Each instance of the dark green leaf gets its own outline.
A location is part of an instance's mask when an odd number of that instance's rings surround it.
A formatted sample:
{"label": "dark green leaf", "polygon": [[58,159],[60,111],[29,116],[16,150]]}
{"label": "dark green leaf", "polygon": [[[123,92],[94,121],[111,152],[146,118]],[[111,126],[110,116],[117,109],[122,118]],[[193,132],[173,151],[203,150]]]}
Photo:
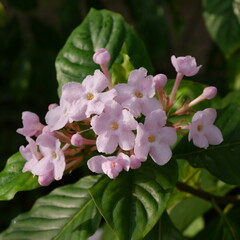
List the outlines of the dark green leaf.
{"label": "dark green leaf", "polygon": [[[231,88],[229,89],[240,90],[240,51],[237,52],[237,53],[232,56],[231,57],[228,61],[227,63],[228,69],[228,86]],[[239,15],[240,17],[240,14]]]}
{"label": "dark green leaf", "polygon": [[36,202],[31,211],[20,215],[13,220],[9,228],[0,235],[0,240],[12,240],[16,239],[21,240],[44,240],[61,240],[59,239],[65,240],[78,239],[85,240],[95,232],[98,227],[101,217],[96,208],[87,190],[99,179],[99,176],[89,176],[84,178],[74,184],[65,186],[54,190],[48,195],[41,198]]}
{"label": "dark green leaf", "polygon": [[240,213],[240,209],[239,207],[235,209],[234,209],[227,214],[222,213],[221,216],[214,219],[209,223],[206,226],[194,239],[195,240],[239,240],[240,238],[240,223],[239,219]]}
{"label": "dark green leaf", "polygon": [[95,203],[103,217],[116,234],[120,240],[128,240],[142,239],[153,227],[159,219],[165,208],[170,195],[174,186],[175,186],[177,179],[177,163],[173,160],[164,166],[158,166],[150,160],[147,160],[151,162],[144,163],[138,170],[132,170],[127,173],[125,172],[121,174],[116,179],[112,180],[105,176],[100,179],[100,180],[90,191]]}
{"label": "dark green leaf", "polygon": [[65,45],[60,52],[56,60],[57,77],[60,87],[65,83],[71,81],[81,82],[86,76],[93,73],[95,69],[100,67],[93,62],[92,58],[95,51],[100,48],[107,48],[111,55],[111,60],[109,65],[110,69],[119,56],[124,45],[125,45],[131,62],[135,68],[144,67],[148,69],[152,73],[152,66],[151,64],[145,48],[142,42],[131,27],[125,23],[123,17],[118,14],[105,10],[99,11],[91,8],[91,10],[81,25],[74,30],[68,39]]}
{"label": "dark green leaf", "polygon": [[102,229],[101,227],[101,236],[99,240],[118,240],[117,236],[116,235],[106,223],[105,223],[103,227]]}
{"label": "dark green leaf", "polygon": [[173,224],[168,215],[166,212],[164,212],[160,220],[148,234],[144,239],[145,240],[184,240],[188,239],[183,236],[181,234],[176,228]]}
{"label": "dark green leaf", "polygon": [[230,56],[232,54],[238,49],[240,49],[240,19],[239,15],[240,9],[240,3],[236,0],[204,0],[203,2],[204,12],[204,16],[207,27],[213,39],[214,39],[226,56]]}
{"label": "dark green leaf", "polygon": [[186,159],[193,167],[204,168],[211,172],[215,176],[229,184],[240,184],[240,163],[239,159],[240,151],[240,102],[239,100],[240,94],[239,92],[226,97],[223,101],[219,103],[225,108],[220,110],[217,119],[216,124],[222,132],[224,140],[222,144],[210,147],[206,149],[201,149],[196,147],[191,143],[188,142],[187,137],[184,137],[174,150],[174,156],[179,159]]}
{"label": "dark green leaf", "polygon": [[[195,197],[190,197],[192,198],[187,198],[178,203],[173,209],[171,209],[170,215],[171,219],[176,227],[182,232],[187,229],[187,228],[196,218],[200,216],[204,213],[211,208],[211,204],[205,200]],[[180,216],[182,217],[180,219],[179,215]]]}
{"label": "dark green leaf", "polygon": [[9,200],[13,198],[15,194],[19,191],[23,191],[35,189],[41,186],[37,183],[37,178],[33,176],[30,172],[27,172],[23,173],[22,170],[24,165],[26,161],[21,155],[20,153],[15,154],[9,158],[4,169],[0,174],[0,200]]}

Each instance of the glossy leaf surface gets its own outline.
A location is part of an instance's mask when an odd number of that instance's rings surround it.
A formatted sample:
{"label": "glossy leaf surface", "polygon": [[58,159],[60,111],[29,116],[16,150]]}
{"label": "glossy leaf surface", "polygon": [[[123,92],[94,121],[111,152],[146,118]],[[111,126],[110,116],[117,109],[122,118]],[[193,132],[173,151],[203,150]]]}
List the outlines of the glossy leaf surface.
{"label": "glossy leaf surface", "polygon": [[95,232],[99,224],[101,217],[96,208],[87,190],[99,179],[99,176],[91,176],[80,179],[76,184],[68,185],[56,189],[48,195],[37,200],[31,211],[20,215],[14,219],[8,229],[0,235],[0,239],[5,240],[15,239],[22,240],[42,239],[47,240],[53,240],[78,239],[85,240]]}
{"label": "glossy leaf surface", "polygon": [[110,70],[115,62],[121,62],[121,58],[120,53],[124,45],[125,46],[131,62],[135,68],[143,67],[147,68],[152,73],[152,66],[143,43],[138,37],[135,32],[125,21],[121,15],[105,10],[98,11],[92,8],[88,15],[79,27],[74,30],[68,39],[65,45],[60,52],[56,60],[57,78],[60,86],[67,82],[72,81],[81,82],[88,74],[93,74],[95,69],[100,67],[94,63],[92,58],[95,51],[100,48],[105,48],[111,53],[111,59],[109,64]]}
{"label": "glossy leaf surface", "polygon": [[204,0],[203,3],[204,11],[203,13],[207,27],[212,37],[216,42],[219,46],[226,56],[229,56],[239,49],[240,49],[240,19],[239,15],[240,7],[239,1],[235,0]]}
{"label": "glossy leaf surface", "polygon": [[37,181],[37,177],[33,177],[32,173],[28,172],[23,173],[22,170],[24,165],[26,161],[21,155],[20,153],[15,153],[17,154],[12,155],[8,160],[5,167],[1,173],[0,171],[0,200],[9,200],[13,198],[15,194],[19,191],[23,191],[35,189],[39,187],[41,187],[40,186]]}
{"label": "glossy leaf surface", "polygon": [[149,161],[151,163],[144,163],[139,169],[128,172],[124,172],[115,179],[111,180],[105,176],[90,190],[90,192],[101,214],[120,240],[124,240],[129,239],[133,240],[142,239],[153,227],[159,219],[165,208],[170,195],[174,186],[175,186],[177,179],[177,166],[175,161],[173,160],[161,167]]}

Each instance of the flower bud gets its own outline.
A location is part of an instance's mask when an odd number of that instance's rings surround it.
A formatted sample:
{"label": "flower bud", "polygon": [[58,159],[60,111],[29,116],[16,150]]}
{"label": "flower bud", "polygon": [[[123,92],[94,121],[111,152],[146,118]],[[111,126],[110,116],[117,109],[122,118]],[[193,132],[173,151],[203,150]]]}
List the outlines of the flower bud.
{"label": "flower bud", "polygon": [[217,88],[213,86],[209,86],[211,87],[206,87],[203,91],[203,96],[206,97],[204,98],[209,100],[212,99],[216,96],[217,92]]}
{"label": "flower bud", "polygon": [[153,77],[153,81],[155,85],[155,89],[161,89],[166,85],[167,79],[166,75],[162,74],[157,74],[157,75]]}
{"label": "flower bud", "polygon": [[81,147],[83,144],[84,140],[82,136],[79,134],[78,133],[74,134],[71,138],[71,144],[77,147]]}
{"label": "flower bud", "polygon": [[48,110],[50,110],[55,108],[59,105],[55,103],[52,103],[54,104],[50,104],[48,107]]}
{"label": "flower bud", "polygon": [[197,66],[195,58],[190,56],[181,57],[177,57],[177,59],[174,55],[171,57],[171,61],[176,71],[177,72],[182,74],[186,76],[191,76],[196,75],[201,67],[201,65]]}
{"label": "flower bud", "polygon": [[110,54],[105,48],[101,48],[97,50],[93,56],[93,61],[97,64],[101,65],[105,65],[108,64],[109,60],[110,62]]}

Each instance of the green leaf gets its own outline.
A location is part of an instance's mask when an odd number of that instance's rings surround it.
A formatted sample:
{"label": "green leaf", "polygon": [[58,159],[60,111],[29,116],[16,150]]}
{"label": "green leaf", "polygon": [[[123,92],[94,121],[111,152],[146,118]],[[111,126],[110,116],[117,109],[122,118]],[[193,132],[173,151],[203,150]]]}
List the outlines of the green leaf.
{"label": "green leaf", "polygon": [[103,227],[102,227],[100,231],[101,231],[100,239],[98,240],[118,240],[117,236],[116,235],[106,223],[105,223]]}
{"label": "green leaf", "polygon": [[164,212],[160,220],[159,221],[152,230],[148,234],[144,239],[145,240],[186,240],[188,239],[181,235],[181,234],[174,225],[166,212]]}
{"label": "green leaf", "polygon": [[[187,228],[196,218],[200,216],[204,213],[211,208],[211,204],[208,202],[202,199],[195,197],[191,197],[185,199],[178,203],[175,207],[171,209],[170,213],[170,217],[174,225],[182,232],[187,229]],[[180,219],[179,215],[180,216],[182,217]]]}
{"label": "green leaf", "polygon": [[131,62],[127,52],[126,46],[124,45],[120,54],[119,60],[121,61],[117,62],[117,60],[112,66],[112,74],[111,78],[113,85],[120,83],[126,83],[128,82],[128,78],[131,71],[134,70],[134,67]]}
{"label": "green leaf", "polygon": [[178,177],[177,174],[177,163],[173,160],[163,166],[159,166],[149,160],[145,163],[139,169],[121,173],[116,179],[112,180],[105,176],[100,179],[98,183],[91,188],[90,191],[96,205],[108,224],[116,234],[120,240],[129,240],[142,239],[153,227],[159,219],[165,208],[170,195]]}
{"label": "green leaf", "polygon": [[203,0],[203,5],[204,9],[203,13],[207,28],[211,35],[213,39],[224,53],[227,56],[229,56],[239,49],[240,49],[240,16],[239,18],[240,6],[238,0]]}
{"label": "green leaf", "polygon": [[201,149],[196,147],[191,143],[188,142],[187,137],[184,137],[174,150],[174,156],[179,159],[186,159],[193,167],[204,168],[217,177],[223,181],[230,184],[240,184],[240,160],[239,162],[240,149],[240,92],[227,96],[223,101],[219,102],[224,108],[219,111],[217,119],[216,124],[222,132],[224,140],[222,144],[210,147],[206,149]]}
{"label": "green leaf", "polygon": [[[231,88],[229,89],[240,90],[240,51],[238,51],[229,59],[227,63],[228,75],[227,80],[228,78],[228,86]],[[240,17],[240,14],[239,15]]]}
{"label": "green leaf", "polygon": [[239,207],[234,209],[227,214],[223,213],[219,213],[221,214],[221,216],[214,219],[206,225],[205,229],[204,229],[194,238],[192,239],[197,240],[239,240],[240,238],[240,223],[239,219],[240,213],[240,209]]}
{"label": "green leaf", "polygon": [[98,227],[101,217],[96,208],[87,190],[94,185],[99,178],[99,176],[88,176],[73,184],[58,188],[53,191],[48,195],[37,200],[30,212],[22,214],[13,220],[9,228],[0,235],[0,239],[9,240],[17,239],[20,240],[43,240],[57,240],[86,239],[94,233]]}
{"label": "green leaf", "polygon": [[13,198],[15,194],[19,191],[23,191],[35,189],[41,186],[37,183],[37,178],[33,176],[30,172],[27,172],[23,173],[22,170],[24,165],[26,161],[22,156],[20,153],[16,153],[8,159],[8,160],[5,167],[1,173],[0,171],[0,200],[9,200]]}
{"label": "green leaf", "polygon": [[92,58],[95,51],[100,48],[107,48],[111,55],[111,60],[109,64],[110,71],[115,61],[116,62],[124,45],[126,46],[128,55],[129,55],[131,62],[135,68],[144,67],[148,69],[151,74],[152,72],[152,66],[144,46],[142,42],[131,27],[124,21],[123,17],[118,14],[105,10],[98,11],[92,8],[89,13],[81,25],[74,30],[68,39],[66,43],[60,52],[56,60],[57,79],[60,86],[70,81],[81,82],[88,74],[93,74],[95,69],[100,67],[94,63]]}

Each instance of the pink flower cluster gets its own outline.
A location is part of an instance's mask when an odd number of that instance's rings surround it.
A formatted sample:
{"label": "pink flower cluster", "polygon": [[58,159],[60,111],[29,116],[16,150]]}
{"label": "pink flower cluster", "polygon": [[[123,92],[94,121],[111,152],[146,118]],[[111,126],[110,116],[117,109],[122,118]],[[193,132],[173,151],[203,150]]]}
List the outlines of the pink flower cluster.
{"label": "pink flower cluster", "polygon": [[107,66],[111,56],[106,49],[100,49],[93,55],[93,60],[100,65],[102,71],[96,70],[92,76],[87,76],[82,83],[70,82],[63,86],[59,104],[51,104],[45,118],[46,125],[41,124],[37,114],[30,112],[22,112],[23,127],[16,131],[25,136],[28,143],[27,147],[21,146],[20,151],[22,155],[27,161],[22,172],[29,171],[38,176],[38,180],[41,185],[48,185],[54,180],[60,180],[65,172],[70,172],[74,169],[84,160],[86,153],[95,155],[87,161],[88,168],[95,173],[104,173],[114,180],[122,170],[127,171],[138,168],[150,156],[153,161],[159,165],[164,165],[171,159],[172,155],[171,147],[177,142],[177,132],[182,133],[182,129],[189,130],[189,138],[197,147],[206,148],[210,145],[220,144],[223,140],[220,130],[213,124],[216,118],[216,111],[212,109],[207,109],[195,113],[191,124],[181,124],[182,121],[174,124],[170,124],[169,117],[176,115],[184,115],[192,113],[191,107],[206,99],[212,99],[216,94],[216,87],[207,87],[199,97],[178,108],[172,115],[167,114],[175,102],[175,96],[179,85],[184,75],[189,76],[195,75],[201,67],[196,65],[195,58],[189,56],[176,58],[174,55],[171,60],[177,72],[176,82],[169,97],[163,89],[167,81],[167,77],[163,73],[153,76],[147,75],[147,70],[143,68],[132,71],[129,76],[128,83],[113,86]]}

